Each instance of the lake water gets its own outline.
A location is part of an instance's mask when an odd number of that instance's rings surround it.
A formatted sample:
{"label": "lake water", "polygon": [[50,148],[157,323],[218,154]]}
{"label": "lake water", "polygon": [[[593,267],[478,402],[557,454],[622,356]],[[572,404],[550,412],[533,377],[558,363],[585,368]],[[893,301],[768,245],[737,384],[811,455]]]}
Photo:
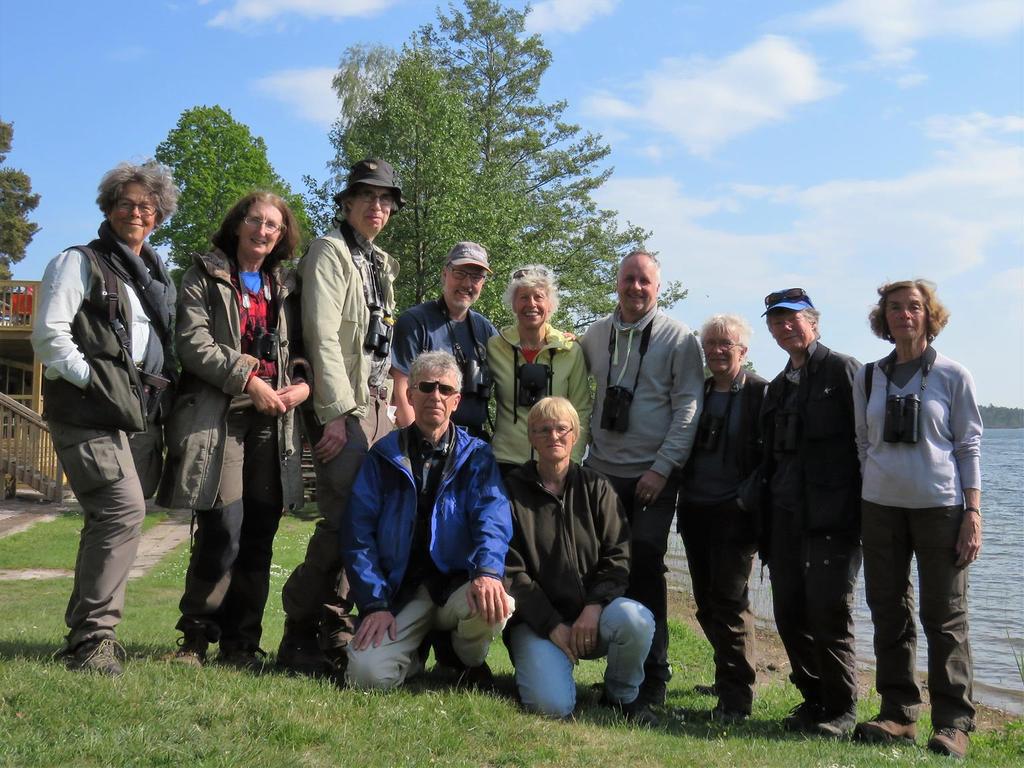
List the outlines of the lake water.
{"label": "lake water", "polygon": [[[1024,714],[1024,683],[1015,659],[1024,655],[1024,429],[989,429],[984,434],[982,448],[983,547],[980,557],[970,568],[968,601],[976,700],[1017,714]],[[861,664],[873,667],[872,626],[864,595],[862,572],[858,581],[855,612],[857,653]],[[760,581],[760,564],[756,562],[751,584],[751,596],[754,612],[761,624],[772,626],[771,598],[766,571],[764,582]],[[683,588],[689,588],[680,538],[674,533],[670,538],[672,581]],[[926,670],[926,640],[918,622],[918,670]],[[910,575],[916,592],[916,568],[914,564]]]}

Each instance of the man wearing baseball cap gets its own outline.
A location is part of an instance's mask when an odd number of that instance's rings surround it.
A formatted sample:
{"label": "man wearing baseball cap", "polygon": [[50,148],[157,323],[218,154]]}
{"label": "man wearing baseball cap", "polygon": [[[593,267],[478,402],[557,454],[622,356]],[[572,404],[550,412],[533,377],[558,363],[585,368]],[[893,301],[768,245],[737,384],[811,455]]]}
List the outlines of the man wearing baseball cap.
{"label": "man wearing baseball cap", "polygon": [[860,364],[853,358],[830,349],[820,342],[819,311],[803,288],[790,288],[771,292],[764,300],[767,329],[788,358],[785,368],[770,382],[761,407],[760,424],[764,449],[757,490],[749,488],[742,501],[761,516],[759,553],[769,569],[775,622],[791,664],[790,678],[804,698],[783,721],[785,729],[833,738],[848,737],[856,724],[857,681],[852,617],[853,593],[862,557],[860,542],[860,509],[861,475],[856,443],[852,382]]}
{"label": "man wearing baseball cap", "polygon": [[303,423],[313,451],[320,519],[308,544],[305,559],[288,578],[281,595],[286,616],[285,629],[277,657],[278,666],[296,673],[338,675],[344,671],[345,649],[354,631],[353,605],[339,550],[339,526],[345,517],[352,484],[370,446],[394,428],[387,411],[391,399],[388,384],[395,305],[393,285],[400,265],[372,242],[388,223],[390,216],[405,204],[393,166],[380,159],[365,159],[352,166],[344,189],[334,197],[338,209],[331,232],[313,241],[297,267],[301,285],[301,310],[305,351],[314,372],[313,395],[303,413]]}
{"label": "man wearing baseball cap", "polygon": [[395,326],[391,373],[394,380],[394,404],[397,410],[397,426],[404,427],[413,422],[412,407],[406,394],[409,368],[416,357],[423,352],[440,350],[452,353],[460,367],[463,378],[461,401],[453,417],[453,422],[464,428],[473,436],[486,439],[484,428],[488,412],[487,406],[491,383],[486,354],[487,340],[498,332],[489,320],[470,307],[479,299],[487,277],[492,273],[486,249],[477,243],[465,241],[455,244],[449,252],[441,276],[441,296],[437,299],[424,302],[404,311]]}

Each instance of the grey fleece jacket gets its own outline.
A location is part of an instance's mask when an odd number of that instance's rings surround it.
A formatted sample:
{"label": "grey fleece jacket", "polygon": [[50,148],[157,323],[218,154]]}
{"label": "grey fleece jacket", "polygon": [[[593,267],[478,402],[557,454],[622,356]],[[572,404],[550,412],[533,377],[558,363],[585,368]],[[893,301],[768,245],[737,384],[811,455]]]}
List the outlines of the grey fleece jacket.
{"label": "grey fleece jacket", "polygon": [[[636,477],[651,469],[666,477],[687,461],[694,439],[703,399],[703,360],[698,342],[685,325],[655,309],[633,326],[622,325],[618,311],[592,324],[580,340],[591,372],[598,384],[591,420],[590,452],[585,464],[605,474],[617,477]],[[632,389],[639,364],[640,372],[629,411],[629,429],[623,433],[601,429],[601,423],[607,385]],[[649,323],[653,323],[649,346],[641,365],[639,350],[643,331]],[[615,336],[610,353],[608,343],[614,326]]]}

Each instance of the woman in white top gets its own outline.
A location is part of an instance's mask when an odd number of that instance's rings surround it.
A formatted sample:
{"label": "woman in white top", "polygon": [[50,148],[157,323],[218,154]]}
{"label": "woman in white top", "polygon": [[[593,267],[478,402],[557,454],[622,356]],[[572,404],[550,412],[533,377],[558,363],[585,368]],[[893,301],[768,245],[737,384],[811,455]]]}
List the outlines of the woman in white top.
{"label": "woman in white top", "polygon": [[929,687],[934,734],[927,744],[930,751],[960,757],[966,754],[975,714],[972,699],[972,663],[969,643],[966,594],[968,565],[976,559],[981,549],[980,474],[981,421],[971,374],[962,366],[937,352],[930,344],[950,318],[930,282],[915,280],[889,283],[878,289],[879,299],[869,318],[874,333],[896,345],[892,354],[861,369],[854,385],[857,442],[863,477],[862,529],[866,593],[873,620],[877,688],[883,700],[878,717],[857,726],[854,738],[871,742],[914,741],[922,696],[915,677],[916,633],[913,616],[914,598],[909,576],[912,555],[918,562],[920,615],[928,646]]}

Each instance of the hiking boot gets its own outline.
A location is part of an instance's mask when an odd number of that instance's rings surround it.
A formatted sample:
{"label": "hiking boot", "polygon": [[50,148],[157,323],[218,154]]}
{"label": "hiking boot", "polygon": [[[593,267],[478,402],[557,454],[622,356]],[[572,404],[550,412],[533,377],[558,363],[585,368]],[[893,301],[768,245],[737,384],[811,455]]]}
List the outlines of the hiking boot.
{"label": "hiking boot", "polygon": [[825,737],[839,739],[849,737],[853,731],[856,724],[856,713],[855,708],[828,719],[822,719],[815,723],[813,731],[817,734]]}
{"label": "hiking boot", "polygon": [[266,652],[257,647],[250,648],[221,649],[217,660],[219,664],[232,667],[242,671],[246,671],[258,674],[265,669],[267,656]]}
{"label": "hiking boot", "polygon": [[927,748],[935,753],[952,757],[956,759],[963,759],[968,752],[970,740],[969,734],[965,731],[954,727],[942,727],[936,729],[927,744]]}
{"label": "hiking boot", "polygon": [[167,660],[183,666],[202,667],[205,663],[209,644],[204,635],[186,634],[177,640],[178,648]]}
{"label": "hiking boot", "polygon": [[889,743],[900,741],[911,743],[916,741],[917,731],[915,723],[901,723],[891,720],[883,719],[879,716],[868,721],[857,724],[854,730],[853,739],[860,742],[869,743]]}
{"label": "hiking boot", "polygon": [[60,655],[64,657],[65,666],[68,670],[77,671],[92,672],[112,677],[117,677],[123,674],[122,663],[126,657],[126,653],[123,647],[113,638],[107,637],[81,643],[73,650],[62,651]]}
{"label": "hiking boot", "polygon": [[655,727],[661,724],[660,718],[643,699],[639,694],[634,701],[627,703],[614,702],[607,695],[607,691],[603,691],[598,703],[602,707],[610,709],[616,712],[625,720],[635,725],[646,727]]}
{"label": "hiking boot", "polygon": [[750,713],[746,711],[737,709],[733,709],[719,702],[709,713],[708,717],[711,721],[727,725],[741,723],[749,719]]}
{"label": "hiking boot", "polygon": [[320,676],[330,676],[332,672],[332,667],[324,651],[320,648],[315,629],[304,631],[290,627],[286,624],[285,631],[277,653],[276,666],[280,669],[290,673],[315,677]]}
{"label": "hiking boot", "polygon": [[782,722],[784,729],[791,732],[803,732],[807,733],[816,732],[816,726],[823,717],[823,713],[819,705],[805,701],[792,709]]}

